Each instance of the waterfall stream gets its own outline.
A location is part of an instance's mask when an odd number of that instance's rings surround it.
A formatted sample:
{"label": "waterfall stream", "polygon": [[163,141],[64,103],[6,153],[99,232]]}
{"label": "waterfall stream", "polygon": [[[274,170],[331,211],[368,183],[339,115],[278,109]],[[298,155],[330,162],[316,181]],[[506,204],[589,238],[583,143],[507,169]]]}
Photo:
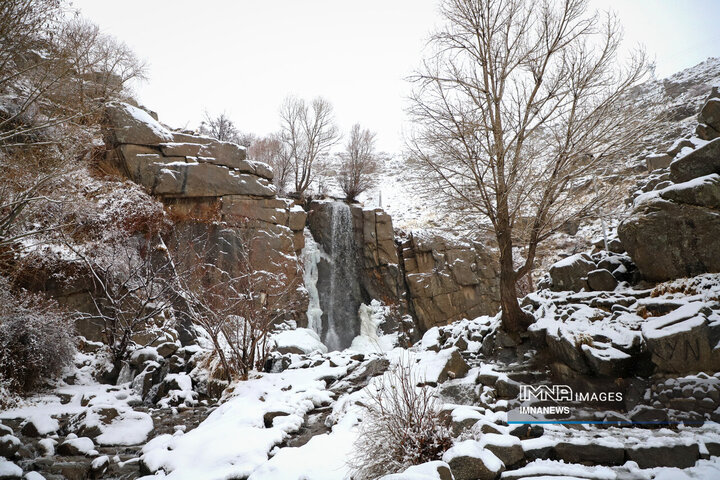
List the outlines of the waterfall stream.
{"label": "waterfall stream", "polygon": [[309,305],[307,313],[308,327],[319,333],[322,340],[329,350],[339,350],[349,347],[360,329],[358,311],[362,298],[357,269],[357,252],[351,207],[343,202],[322,203],[321,222],[316,224],[312,238],[306,238],[306,246],[302,253],[305,267],[304,280],[309,296]]}
{"label": "waterfall stream", "polygon": [[327,323],[324,340],[329,350],[337,350],[348,347],[357,333],[358,327],[358,304],[355,299],[357,297],[358,283],[356,264],[356,254],[351,208],[343,202],[333,202],[331,211],[330,240],[330,273],[328,298],[326,304]]}

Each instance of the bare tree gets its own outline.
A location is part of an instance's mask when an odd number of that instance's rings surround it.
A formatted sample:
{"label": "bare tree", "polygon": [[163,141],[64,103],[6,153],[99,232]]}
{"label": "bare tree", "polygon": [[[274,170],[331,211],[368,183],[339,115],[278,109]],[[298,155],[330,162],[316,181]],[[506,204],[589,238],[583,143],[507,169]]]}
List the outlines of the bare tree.
{"label": "bare tree", "polygon": [[[637,51],[623,67],[616,57],[622,34],[616,19],[610,14],[603,18],[588,11],[588,0],[445,0],[441,7],[448,24],[431,38],[436,50],[413,79],[417,85],[411,100],[410,114],[418,127],[408,144],[412,155],[425,169],[427,181],[436,187],[437,193],[452,205],[476,211],[496,237],[499,253],[503,325],[509,332],[521,331],[532,320],[518,305],[516,281],[532,271],[538,245],[569,220],[589,213],[607,197],[608,184],[580,198],[577,187],[610,170],[637,134],[640,120],[627,92],[650,71],[643,51]],[[521,247],[525,257],[516,269],[512,247]],[[521,224],[527,225],[520,236],[515,228]]]}
{"label": "bare tree", "polygon": [[297,307],[290,299],[297,286],[294,282],[288,282],[284,274],[255,269],[251,264],[250,245],[254,244],[251,228],[242,242],[243,247],[237,254],[239,262],[233,265],[233,272],[223,269],[222,252],[201,238],[185,243],[182,251],[178,252],[174,263],[178,291],[185,303],[183,310],[178,314],[207,333],[223,368],[225,379],[230,383],[236,376],[245,381],[252,371],[263,367],[273,347],[269,335],[280,320]]}
{"label": "bare tree", "polygon": [[149,239],[137,237],[118,240],[109,245],[105,245],[102,255],[81,251],[69,240],[64,244],[73,251],[89,271],[94,287],[92,292],[93,310],[89,312],[78,312],[79,317],[94,323],[102,329],[104,342],[109,346],[115,366],[126,359],[132,345],[139,342],[144,346],[151,344],[162,334],[162,328],[174,324],[174,318],[170,312],[176,294],[173,265],[164,253],[162,240],[156,235]]}
{"label": "bare tree", "polygon": [[239,139],[240,133],[234,123],[225,112],[223,112],[217,115],[211,115],[207,110],[204,114],[204,118],[200,125],[199,130],[201,134],[210,136],[218,140],[230,142],[239,144]]}
{"label": "bare tree", "polygon": [[316,161],[328,153],[329,149],[339,141],[340,137],[339,132],[334,122],[332,105],[326,100],[320,97],[315,98],[308,104],[303,100],[296,97],[287,97],[281,107],[280,113],[282,126],[282,139],[288,149],[293,172],[295,193],[303,195],[314,179],[313,167]]}
{"label": "bare tree", "polygon": [[354,202],[359,195],[375,185],[375,177],[379,169],[379,158],[375,151],[375,133],[367,129],[361,129],[360,124],[354,124],[350,131],[350,135],[345,148],[345,152],[340,155],[341,161],[339,176],[340,185],[348,200]]}
{"label": "bare tree", "polygon": [[268,136],[260,138],[254,141],[249,149],[248,155],[250,159],[266,163],[272,167],[274,173],[273,182],[280,192],[285,192],[291,175],[292,169],[290,150],[286,144],[284,144],[279,134],[272,134]]}

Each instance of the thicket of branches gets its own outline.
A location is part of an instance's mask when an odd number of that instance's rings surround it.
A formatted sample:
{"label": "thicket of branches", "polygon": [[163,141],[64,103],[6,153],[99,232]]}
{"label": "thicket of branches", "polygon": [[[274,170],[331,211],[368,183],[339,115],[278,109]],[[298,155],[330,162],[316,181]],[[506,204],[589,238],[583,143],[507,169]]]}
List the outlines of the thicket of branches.
{"label": "thicket of branches", "polygon": [[441,405],[432,388],[416,386],[423,380],[411,364],[411,359],[403,359],[383,376],[377,388],[368,387],[369,401],[366,406],[366,412],[360,425],[360,431],[354,446],[354,454],[349,463],[353,471],[353,480],[370,480],[379,478],[385,475],[403,471],[410,466],[440,459],[443,453],[452,446],[452,436],[447,424],[447,419],[443,419],[440,414]]}
{"label": "thicket of branches", "polygon": [[375,133],[367,129],[362,129],[360,124],[354,124],[351,128],[349,137],[344,152],[340,154],[341,161],[338,175],[340,186],[348,201],[354,202],[360,194],[373,187],[376,182],[376,178],[380,165],[378,155],[375,150]]}
{"label": "thicket of branches", "polygon": [[[589,12],[587,0],[444,0],[441,9],[446,25],[431,37],[434,50],[413,79],[416,85],[409,113],[416,126],[408,143],[412,159],[423,168],[425,181],[450,208],[471,210],[483,219],[475,228],[487,228],[494,234],[499,250],[503,326],[512,333],[523,329],[532,320],[518,307],[516,282],[533,270],[538,245],[569,221],[592,213],[611,196],[611,183],[602,181],[636,137],[644,121],[629,95],[630,89],[644,79],[650,68],[643,52],[637,52],[623,65],[617,57],[622,35],[616,17]],[[583,197],[577,194],[580,186],[597,180],[596,188],[585,189]],[[524,258],[516,258],[519,250],[524,252]]]}
{"label": "thicket of branches", "polygon": [[[258,270],[251,263],[251,248],[260,232],[247,228],[241,242],[235,242],[232,258],[226,258],[221,242],[208,242],[206,238],[200,237],[189,242],[182,242],[183,247],[175,256],[174,263],[178,292],[184,303],[183,309],[177,313],[181,318],[203,330],[212,341],[214,352],[222,368],[216,375],[230,382],[235,379],[246,380],[253,370],[262,370],[274,346],[269,335],[282,319],[297,307],[291,299],[298,285],[288,281],[284,274]],[[233,235],[240,233],[234,230]]]}
{"label": "thicket of branches", "polygon": [[0,276],[0,407],[9,399],[4,395],[8,392],[22,394],[29,393],[47,379],[58,376],[72,360],[74,352],[74,326],[68,315],[60,310],[56,304],[40,295],[27,292],[12,292],[9,283]]}
{"label": "thicket of branches", "polygon": [[335,123],[332,104],[320,96],[309,102],[293,96],[286,98],[280,110],[281,124],[281,137],[287,148],[294,186],[294,192],[299,195],[303,195],[314,179],[314,170],[318,161],[328,154],[329,150],[340,140],[340,133]]}

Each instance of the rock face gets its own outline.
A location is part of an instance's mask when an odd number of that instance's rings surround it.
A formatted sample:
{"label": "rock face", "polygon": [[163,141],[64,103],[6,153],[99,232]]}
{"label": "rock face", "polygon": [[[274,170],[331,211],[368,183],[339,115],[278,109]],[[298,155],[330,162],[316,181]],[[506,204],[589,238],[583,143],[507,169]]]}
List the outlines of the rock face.
{"label": "rock face", "polygon": [[[436,325],[444,325],[463,318],[471,318],[496,312],[499,305],[499,291],[495,259],[484,247],[450,240],[437,235],[428,236],[412,233],[403,238],[396,238],[391,217],[380,208],[370,209],[351,204],[355,248],[357,252],[355,268],[359,279],[360,289],[354,300],[357,304],[376,298],[387,305],[398,305],[401,311],[413,313],[421,330],[425,331]],[[311,202],[308,223],[314,238],[323,248],[326,253],[330,251],[332,241],[328,225],[332,224],[332,202]],[[319,283],[322,283],[322,263]]]}
{"label": "rock face", "polygon": [[402,259],[410,302],[421,328],[426,330],[436,325],[444,325],[465,318],[471,318],[496,312],[499,306],[499,278],[495,258],[481,245],[462,244],[439,236],[429,236],[413,233],[401,244]]}
{"label": "rock face", "polygon": [[112,102],[105,107],[109,127],[105,136],[108,153],[105,160],[162,200],[167,210],[175,220],[175,245],[167,245],[178,251],[187,246],[202,243],[214,264],[232,274],[242,274],[239,269],[246,257],[252,269],[268,272],[281,277],[292,293],[287,302],[295,306],[295,318],[301,326],[305,320],[306,295],[296,288],[302,284],[301,265],[297,257],[304,245],[303,231],[306,218],[304,210],[288,199],[278,198],[272,182],[273,173],[266,164],[247,160],[244,147],[202,136],[171,131],[143,110],[124,103]]}
{"label": "rock face", "polygon": [[[652,189],[636,198],[633,214],[619,225],[618,234],[623,244],[645,278],[652,281],[661,281],[704,273],[720,271],[720,242],[716,241],[720,233],[720,139],[713,136],[701,136],[708,144],[693,138],[674,149],[675,159],[669,166],[669,175],[664,174],[664,180],[655,182]],[[716,87],[700,114],[701,127],[707,131],[720,127],[718,111],[720,106]]]}

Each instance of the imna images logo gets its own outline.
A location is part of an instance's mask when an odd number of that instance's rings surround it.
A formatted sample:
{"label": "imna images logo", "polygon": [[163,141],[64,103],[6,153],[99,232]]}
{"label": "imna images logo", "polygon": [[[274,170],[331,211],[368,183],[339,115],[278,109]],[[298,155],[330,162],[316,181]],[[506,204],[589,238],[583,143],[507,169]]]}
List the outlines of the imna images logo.
{"label": "imna images logo", "polygon": [[519,401],[529,401],[533,400],[542,401],[553,401],[557,402],[566,401],[572,401],[574,398],[573,391],[571,387],[567,385],[540,385],[536,386],[526,385],[520,385]]}
{"label": "imna images logo", "polygon": [[541,401],[566,402],[570,401],[583,402],[623,402],[623,392],[574,392],[572,388],[568,385],[539,385],[535,386],[529,385],[521,385],[518,399],[521,401]]}

